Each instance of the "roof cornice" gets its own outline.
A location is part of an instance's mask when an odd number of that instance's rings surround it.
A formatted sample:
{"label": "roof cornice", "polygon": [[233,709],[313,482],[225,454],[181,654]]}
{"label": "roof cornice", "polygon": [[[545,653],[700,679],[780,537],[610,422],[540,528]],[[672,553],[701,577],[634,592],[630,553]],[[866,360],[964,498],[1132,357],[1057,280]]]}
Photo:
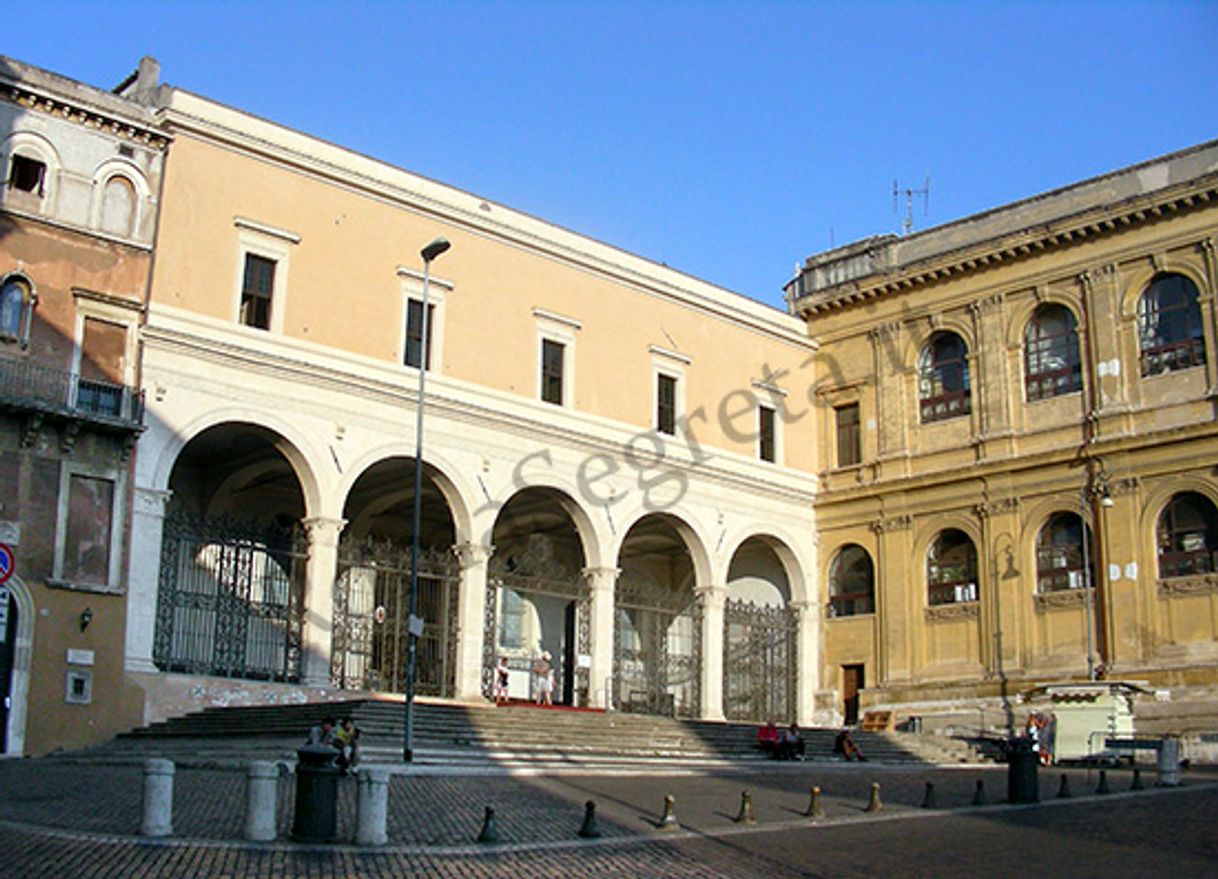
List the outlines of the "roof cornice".
{"label": "roof cornice", "polygon": [[940,282],[962,278],[982,271],[1152,223],[1168,216],[1177,215],[1218,203],[1218,172],[1177,185],[1027,227],[1023,229],[974,242],[957,249],[947,250],[888,269],[823,288],[792,300],[793,313],[805,318],[838,310],[895,294],[908,292]]}
{"label": "roof cornice", "polygon": [[73,101],[22,82],[0,82],[0,97],[24,108],[60,118],[83,127],[89,128],[157,150],[165,150],[171,139],[150,121],[146,124],[137,122],[131,118],[114,113],[104,112],[88,105],[85,101]]}

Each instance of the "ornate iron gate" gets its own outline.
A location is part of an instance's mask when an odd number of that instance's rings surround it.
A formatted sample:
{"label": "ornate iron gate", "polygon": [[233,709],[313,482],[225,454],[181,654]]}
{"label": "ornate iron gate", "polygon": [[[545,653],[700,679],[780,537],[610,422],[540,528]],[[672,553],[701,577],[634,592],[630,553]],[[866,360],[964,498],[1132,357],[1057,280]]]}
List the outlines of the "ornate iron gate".
{"label": "ornate iron gate", "polygon": [[699,716],[701,704],[702,628],[702,607],[692,593],[661,587],[653,584],[619,580],[615,594],[614,660],[613,671],[615,703],[622,711],[683,717]]}
{"label": "ornate iron gate", "polygon": [[284,528],[223,517],[207,518],[181,512],[171,512],[164,521],[153,659],[161,670],[265,680],[296,682],[300,679],[307,538],[299,526]]}
{"label": "ornate iron gate", "polygon": [[723,710],[728,720],[762,721],[772,719],[782,722],[794,719],[797,672],[796,640],[797,617],[794,611],[784,607],[759,606],[748,602],[728,599],[724,611],[724,653]]}
{"label": "ornate iron gate", "polygon": [[[410,573],[410,549],[391,542],[370,538],[362,540],[340,540],[338,576],[335,582],[331,655],[331,676],[335,687],[400,692],[406,691]],[[417,610],[425,625],[416,645],[415,692],[426,695],[451,696],[457,646],[458,563],[451,551],[426,549],[420,553]]]}
{"label": "ornate iron gate", "polygon": [[553,664],[555,674],[554,691],[556,700],[565,693],[576,706],[588,705],[589,669],[578,662],[577,657],[590,655],[591,596],[580,575],[571,571],[555,557],[552,542],[545,535],[530,535],[523,552],[509,552],[493,557],[488,567],[486,606],[484,624],[482,689],[486,698],[493,698],[493,678],[498,652],[503,648],[512,649],[502,641],[511,639],[514,630],[511,612],[500,615],[500,604],[517,602],[530,595],[554,597],[568,601],[570,627],[564,635],[565,656]]}

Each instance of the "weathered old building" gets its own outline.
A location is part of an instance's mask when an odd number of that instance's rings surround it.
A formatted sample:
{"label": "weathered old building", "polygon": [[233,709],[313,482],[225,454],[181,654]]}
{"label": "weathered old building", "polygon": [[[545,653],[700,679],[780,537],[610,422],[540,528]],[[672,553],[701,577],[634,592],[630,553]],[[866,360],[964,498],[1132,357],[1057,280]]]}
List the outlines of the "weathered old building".
{"label": "weathered old building", "polygon": [[1092,678],[1139,680],[1172,700],[1213,706],[1218,664],[1218,462],[1215,238],[1218,234],[1218,143],[1209,143],[920,233],[868,239],[808,258],[786,289],[792,312],[804,318],[817,349],[812,394],[819,403],[815,468],[821,478],[815,520],[826,617],[819,661],[825,701],[851,719],[861,706],[892,707],[904,713],[960,714],[976,725],[979,704],[1009,718],[1012,703],[1041,683]]}
{"label": "weathered old building", "polygon": [[0,197],[0,537],[16,558],[0,591],[0,684],[5,698],[0,713],[0,745],[6,754],[36,753],[97,740],[129,726],[141,697],[126,678],[124,644],[132,451],[144,424],[142,395],[138,392],[138,331],[144,309],[166,139],[148,110],[121,97],[0,57],[0,161],[5,172]]}

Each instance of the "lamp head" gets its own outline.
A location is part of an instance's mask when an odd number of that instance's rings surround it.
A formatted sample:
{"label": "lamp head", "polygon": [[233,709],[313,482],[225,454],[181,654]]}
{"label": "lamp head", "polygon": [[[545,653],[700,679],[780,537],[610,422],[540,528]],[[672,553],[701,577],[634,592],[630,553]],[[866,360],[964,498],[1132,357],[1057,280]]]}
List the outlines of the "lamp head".
{"label": "lamp head", "polygon": [[451,245],[449,241],[441,236],[432,241],[421,250],[421,254],[425,262],[430,262],[449,249]]}

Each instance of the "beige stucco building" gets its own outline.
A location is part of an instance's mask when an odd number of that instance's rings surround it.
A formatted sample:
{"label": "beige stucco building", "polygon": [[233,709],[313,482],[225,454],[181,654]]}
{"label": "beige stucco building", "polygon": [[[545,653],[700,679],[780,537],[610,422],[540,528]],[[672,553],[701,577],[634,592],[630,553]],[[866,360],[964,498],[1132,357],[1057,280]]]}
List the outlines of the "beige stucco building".
{"label": "beige stucco building", "polygon": [[816,437],[818,572],[827,598],[818,674],[840,710],[850,715],[860,705],[978,719],[978,705],[994,708],[994,724],[1039,684],[1097,677],[1143,681],[1164,701],[1208,703],[1212,723],[1218,649],[1218,478],[1215,236],[1218,232],[1218,143],[1209,143],[917,234],[873,238],[810,257],[786,287],[792,311],[804,317],[817,350],[811,394],[819,404]]}

